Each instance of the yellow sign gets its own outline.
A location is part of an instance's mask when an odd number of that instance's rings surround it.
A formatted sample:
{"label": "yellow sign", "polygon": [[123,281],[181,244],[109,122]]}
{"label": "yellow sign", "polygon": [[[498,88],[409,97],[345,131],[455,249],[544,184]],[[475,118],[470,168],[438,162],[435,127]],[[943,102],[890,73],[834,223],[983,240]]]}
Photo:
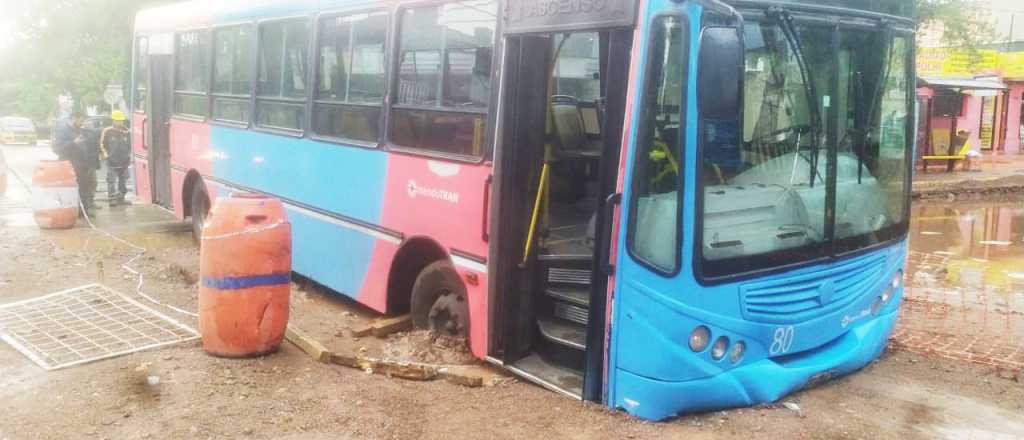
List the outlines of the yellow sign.
{"label": "yellow sign", "polygon": [[965,50],[937,49],[922,49],[918,52],[917,61],[918,74],[922,76],[949,77],[971,77],[984,74],[995,74],[999,73],[1001,54],[993,50],[980,50],[973,53]]}
{"label": "yellow sign", "polygon": [[918,76],[934,77],[967,78],[983,75],[997,75],[1006,78],[1024,78],[1024,52],[1001,53],[994,50],[979,50],[973,53],[969,51],[943,48],[924,48],[917,52],[916,66]]}
{"label": "yellow sign", "polygon": [[1000,63],[1003,77],[1008,78],[1024,78],[1024,52],[1001,53],[1001,61]]}

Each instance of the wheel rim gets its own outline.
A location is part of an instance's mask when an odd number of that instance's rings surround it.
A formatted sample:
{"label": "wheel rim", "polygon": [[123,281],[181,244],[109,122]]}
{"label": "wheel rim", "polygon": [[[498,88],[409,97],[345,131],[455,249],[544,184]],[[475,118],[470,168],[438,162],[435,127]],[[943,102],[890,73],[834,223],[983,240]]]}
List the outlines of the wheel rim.
{"label": "wheel rim", "polygon": [[446,336],[464,338],[468,336],[468,305],[463,296],[453,292],[445,291],[440,295],[431,308],[428,317],[429,330],[433,333]]}

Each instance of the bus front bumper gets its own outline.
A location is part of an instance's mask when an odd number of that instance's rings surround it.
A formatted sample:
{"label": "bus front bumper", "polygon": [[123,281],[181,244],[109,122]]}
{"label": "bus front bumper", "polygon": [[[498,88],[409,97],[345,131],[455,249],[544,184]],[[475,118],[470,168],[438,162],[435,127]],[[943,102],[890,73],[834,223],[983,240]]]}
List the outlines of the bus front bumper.
{"label": "bus front bumper", "polygon": [[775,402],[789,393],[859,370],[875,359],[884,351],[897,319],[898,311],[892,311],[860,324],[836,339],[816,349],[779,360],[765,359],[707,378],[682,382],[670,382],[651,379],[620,370],[618,374],[619,385],[630,390],[627,396],[623,396],[614,404],[635,416],[650,420],[662,420],[683,413],[707,411]]}

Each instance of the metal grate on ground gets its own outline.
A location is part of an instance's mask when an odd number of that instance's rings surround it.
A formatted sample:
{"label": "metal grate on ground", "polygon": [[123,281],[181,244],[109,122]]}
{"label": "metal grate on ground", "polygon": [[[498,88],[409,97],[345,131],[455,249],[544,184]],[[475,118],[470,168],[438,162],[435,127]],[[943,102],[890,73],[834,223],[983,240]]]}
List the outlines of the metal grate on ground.
{"label": "metal grate on ground", "polygon": [[199,335],[195,330],[102,285],[93,284],[32,299],[0,306],[0,338],[12,346],[47,371],[55,370],[198,339]]}
{"label": "metal grate on ground", "polygon": [[[983,283],[971,283],[971,287],[950,283],[946,278],[946,267],[950,260],[946,255],[910,251],[908,258],[906,291],[900,318],[891,340],[894,347],[918,354],[979,364],[1019,373],[1024,371],[1024,279],[1004,287],[987,286]],[[961,277],[981,277],[963,270]]]}

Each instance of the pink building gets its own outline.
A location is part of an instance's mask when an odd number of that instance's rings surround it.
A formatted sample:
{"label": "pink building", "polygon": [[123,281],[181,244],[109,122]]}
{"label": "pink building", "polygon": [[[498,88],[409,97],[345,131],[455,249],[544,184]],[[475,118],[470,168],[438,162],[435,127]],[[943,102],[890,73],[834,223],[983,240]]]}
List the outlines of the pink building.
{"label": "pink building", "polygon": [[965,79],[926,77],[919,78],[917,92],[921,118],[919,126],[918,156],[951,154],[949,147],[955,134],[962,129],[970,132],[970,142],[973,149],[996,154],[1018,154],[1022,152],[1022,99],[1024,95],[1024,81],[989,76]]}

